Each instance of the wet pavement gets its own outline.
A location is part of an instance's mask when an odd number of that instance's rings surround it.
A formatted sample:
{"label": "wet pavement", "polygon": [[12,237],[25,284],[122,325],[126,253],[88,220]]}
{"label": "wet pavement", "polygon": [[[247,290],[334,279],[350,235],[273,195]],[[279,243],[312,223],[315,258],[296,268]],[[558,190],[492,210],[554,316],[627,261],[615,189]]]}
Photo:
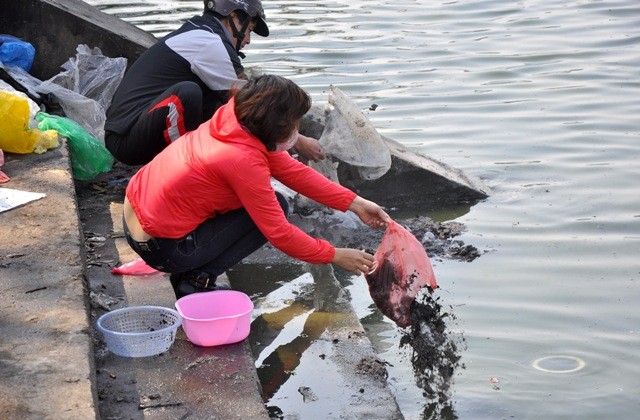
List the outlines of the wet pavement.
{"label": "wet pavement", "polygon": [[[279,380],[269,382],[277,387],[293,387],[289,398],[300,400],[299,414],[312,413],[327,418],[345,416],[352,418],[402,418],[394,398],[381,376],[357,367],[364,361],[376,361],[377,357],[341,286],[336,280],[331,266],[314,266],[297,263],[270,246],[266,247],[229,273],[232,286],[238,290],[244,290],[267,270],[274,273],[291,272],[290,265],[311,277],[314,306],[302,332],[293,339],[300,345],[288,358],[275,350],[258,368],[276,369]],[[276,389],[270,389],[267,382],[261,383],[255,363],[257,349],[252,349],[248,340],[234,345],[206,348],[193,346],[180,329],[173,347],[163,355],[141,359],[129,359],[116,356],[107,350],[100,334],[93,330],[93,341],[95,349],[96,379],[100,413],[103,418],[139,418],[150,416],[161,418],[205,418],[214,413],[221,418],[259,418],[278,417],[277,410],[264,405]],[[175,300],[167,276],[160,273],[146,276],[114,276],[109,272],[113,266],[133,260],[136,256],[123,239],[120,213],[126,181],[135,170],[117,164],[110,173],[101,175],[91,182],[76,182],[80,215],[84,231],[87,260],[87,280],[94,299],[90,314],[93,323],[106,310],[100,304],[111,303],[110,309],[138,305],[156,305],[173,307]],[[255,313],[252,328],[252,335],[266,319]],[[301,357],[315,359],[309,375],[303,373],[310,363],[301,361]],[[276,339],[282,331],[272,323],[270,327]],[[268,264],[268,269],[263,265],[255,265],[255,261]]]}

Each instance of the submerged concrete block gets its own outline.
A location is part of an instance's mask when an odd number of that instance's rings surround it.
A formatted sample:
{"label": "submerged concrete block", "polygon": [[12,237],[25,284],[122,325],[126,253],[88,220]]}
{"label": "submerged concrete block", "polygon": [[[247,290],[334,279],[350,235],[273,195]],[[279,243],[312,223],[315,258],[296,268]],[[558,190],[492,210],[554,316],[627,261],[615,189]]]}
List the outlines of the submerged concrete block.
{"label": "submerged concrete block", "polygon": [[[472,204],[489,196],[489,188],[479,179],[469,175],[458,169],[425,155],[412,151],[398,142],[387,137],[381,136],[389,149],[392,161],[391,168],[380,178],[369,180],[360,176],[358,168],[346,162],[338,161],[337,175],[340,183],[361,195],[387,208],[398,208],[402,210],[428,210],[439,209],[449,205]],[[300,130],[303,134],[320,139],[325,128],[325,112],[315,105],[302,119]]]}
{"label": "submerged concrete block", "polygon": [[3,1],[0,16],[0,32],[12,35],[31,43],[36,49],[35,59],[30,74],[44,81],[61,72],[60,66],[76,54],[76,47],[80,44],[86,44],[91,48],[98,47],[107,57],[126,57],[129,65],[143,52],[157,40],[154,36],[116,17],[103,13],[96,8],[80,0],[20,0],[18,1]]}

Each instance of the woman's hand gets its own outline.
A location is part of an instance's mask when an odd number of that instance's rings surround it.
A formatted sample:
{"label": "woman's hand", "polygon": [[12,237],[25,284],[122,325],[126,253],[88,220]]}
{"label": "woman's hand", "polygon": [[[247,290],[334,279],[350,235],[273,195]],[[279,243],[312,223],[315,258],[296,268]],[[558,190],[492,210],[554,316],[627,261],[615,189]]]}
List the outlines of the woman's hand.
{"label": "woman's hand", "polygon": [[317,162],[321,160],[325,159],[325,154],[322,148],[319,143],[316,139],[299,134],[298,139],[296,143],[292,148],[295,153],[298,153],[302,161],[306,163],[306,162],[311,161]]}
{"label": "woman's hand", "polygon": [[365,251],[347,248],[335,248],[335,255],[332,262],[346,270],[357,275],[365,274],[370,272],[374,261],[373,255],[369,254]]}
{"label": "woman's hand", "polygon": [[363,223],[373,228],[383,228],[387,226],[391,220],[390,216],[378,205],[375,203],[357,196],[349,207],[350,210],[357,214]]}

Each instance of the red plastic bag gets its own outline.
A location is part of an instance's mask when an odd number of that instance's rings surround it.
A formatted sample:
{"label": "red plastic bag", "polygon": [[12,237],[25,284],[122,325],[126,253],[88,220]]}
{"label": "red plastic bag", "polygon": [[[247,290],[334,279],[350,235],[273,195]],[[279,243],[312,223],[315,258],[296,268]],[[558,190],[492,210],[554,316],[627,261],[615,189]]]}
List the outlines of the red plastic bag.
{"label": "red plastic bag", "polygon": [[389,225],[381,242],[374,256],[375,261],[373,270],[365,276],[369,286],[369,291],[376,305],[384,315],[391,319],[402,328],[411,325],[410,308],[417,294],[423,287],[428,286],[433,290],[438,287],[429,258],[423,246],[412,233],[397,223],[392,221]]}
{"label": "red plastic bag", "polygon": [[129,275],[144,275],[153,274],[159,271],[147,265],[140,257],[128,263],[126,263],[118,267],[114,267],[111,271],[112,274]]}

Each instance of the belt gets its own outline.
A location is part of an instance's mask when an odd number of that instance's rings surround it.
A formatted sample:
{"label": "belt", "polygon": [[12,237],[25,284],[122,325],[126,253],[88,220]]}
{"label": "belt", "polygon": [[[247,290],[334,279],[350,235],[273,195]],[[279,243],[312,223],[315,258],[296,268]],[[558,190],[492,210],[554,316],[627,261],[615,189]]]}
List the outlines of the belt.
{"label": "belt", "polygon": [[160,248],[155,238],[151,238],[146,241],[138,241],[133,238],[130,233],[125,221],[123,219],[123,230],[126,237],[130,244],[132,244],[139,248],[140,250],[148,252],[160,249]]}
{"label": "belt", "polygon": [[160,249],[157,243],[153,238],[147,241],[139,242],[141,241],[136,241],[132,238],[129,236],[130,241],[134,244],[140,249],[147,252],[156,250]]}

